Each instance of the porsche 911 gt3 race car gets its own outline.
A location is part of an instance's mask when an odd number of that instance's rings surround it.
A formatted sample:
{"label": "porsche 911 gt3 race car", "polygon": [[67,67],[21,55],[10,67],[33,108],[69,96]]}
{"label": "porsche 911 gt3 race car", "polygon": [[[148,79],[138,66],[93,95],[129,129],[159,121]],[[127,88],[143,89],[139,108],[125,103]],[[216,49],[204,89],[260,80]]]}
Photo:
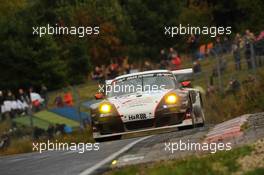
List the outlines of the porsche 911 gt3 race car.
{"label": "porsche 911 gt3 race car", "polygon": [[177,80],[177,76],[183,76],[183,73],[190,74],[190,69],[186,69],[178,71],[160,70],[147,71],[118,76],[112,80],[107,80],[105,86],[104,96],[103,100],[90,106],[92,121],[93,136],[96,141],[100,141],[105,138],[114,137],[118,137],[124,134],[145,131],[174,127],[184,127],[189,126],[193,127],[203,125],[205,120],[202,105],[202,98],[201,94],[198,90],[191,88],[184,88]]}

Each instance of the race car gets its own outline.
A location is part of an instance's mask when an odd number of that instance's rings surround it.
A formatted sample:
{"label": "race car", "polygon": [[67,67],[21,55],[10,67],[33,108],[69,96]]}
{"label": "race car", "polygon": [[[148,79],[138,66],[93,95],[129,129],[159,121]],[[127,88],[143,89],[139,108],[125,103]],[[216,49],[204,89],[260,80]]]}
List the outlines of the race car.
{"label": "race car", "polygon": [[[95,141],[101,141],[107,138],[121,138],[122,135],[132,133],[167,128],[192,126],[190,127],[201,126],[204,124],[205,120],[203,109],[202,95],[198,90],[191,88],[185,88],[178,82],[176,77],[179,73],[182,75],[184,71],[154,70],[148,71],[140,72],[119,76],[111,80],[106,80],[104,95],[97,95],[97,97],[103,98],[100,102],[92,104],[90,108],[92,120],[92,128]],[[190,73],[190,69],[187,70],[188,74]]]}

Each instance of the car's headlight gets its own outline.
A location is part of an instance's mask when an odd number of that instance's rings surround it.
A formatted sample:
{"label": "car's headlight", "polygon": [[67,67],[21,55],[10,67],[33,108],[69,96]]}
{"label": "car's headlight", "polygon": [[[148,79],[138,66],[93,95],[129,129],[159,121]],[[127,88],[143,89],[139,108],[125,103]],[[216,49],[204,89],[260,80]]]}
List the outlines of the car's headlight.
{"label": "car's headlight", "polygon": [[168,104],[176,104],[178,101],[178,96],[175,94],[172,94],[168,95],[165,99],[165,103]]}
{"label": "car's headlight", "polygon": [[111,112],[111,108],[112,108],[110,104],[101,104],[99,108],[100,113],[105,114],[110,113]]}

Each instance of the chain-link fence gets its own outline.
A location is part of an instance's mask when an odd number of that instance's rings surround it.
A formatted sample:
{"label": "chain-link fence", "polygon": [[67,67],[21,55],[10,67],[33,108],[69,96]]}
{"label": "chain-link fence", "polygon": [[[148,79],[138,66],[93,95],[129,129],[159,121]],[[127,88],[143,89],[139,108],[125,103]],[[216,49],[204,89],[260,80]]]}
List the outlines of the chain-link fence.
{"label": "chain-link fence", "polygon": [[230,47],[229,52],[224,52],[223,46],[216,47],[211,50],[209,56],[199,61],[199,65],[195,64],[193,66],[194,71],[198,65],[200,66],[199,71],[195,73],[196,75],[194,81],[200,85],[204,87],[214,87],[222,93],[224,93],[228,85],[233,82],[238,82],[242,83],[250,80],[256,78],[256,72],[263,68],[264,62],[264,54],[263,52],[264,48],[263,41],[259,42],[251,43],[246,47],[242,48],[238,50],[231,49]]}

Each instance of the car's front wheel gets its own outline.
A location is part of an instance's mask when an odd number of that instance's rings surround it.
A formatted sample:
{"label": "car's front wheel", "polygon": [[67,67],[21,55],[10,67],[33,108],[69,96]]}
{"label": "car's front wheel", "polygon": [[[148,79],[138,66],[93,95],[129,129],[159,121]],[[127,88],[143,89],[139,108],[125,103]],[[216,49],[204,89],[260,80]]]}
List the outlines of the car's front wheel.
{"label": "car's front wheel", "polygon": [[193,127],[203,127],[205,122],[205,117],[203,109],[199,106],[193,106],[192,109],[191,116],[192,114],[192,119]]}

